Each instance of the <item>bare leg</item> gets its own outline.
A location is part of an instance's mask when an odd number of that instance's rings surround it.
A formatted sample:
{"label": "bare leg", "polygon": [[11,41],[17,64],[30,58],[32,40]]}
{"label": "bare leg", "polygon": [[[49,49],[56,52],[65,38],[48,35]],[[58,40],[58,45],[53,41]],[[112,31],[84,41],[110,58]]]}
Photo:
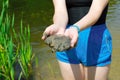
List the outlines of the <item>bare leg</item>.
{"label": "bare leg", "polygon": [[72,64],[66,63],[59,61],[58,61],[60,66],[61,72],[64,80],[107,80],[108,79],[108,75],[110,67],[110,65],[109,65],[102,67],[95,67],[97,66],[92,67],[88,67],[84,66],[81,64]]}
{"label": "bare leg", "polygon": [[72,64],[66,63],[59,61],[58,61],[60,66],[61,72],[64,80],[84,80],[84,71],[82,70],[84,70],[82,65],[80,64]]}
{"label": "bare leg", "polygon": [[108,76],[110,65],[106,65],[108,66],[100,67],[84,67],[85,75],[85,80],[107,80],[108,78]]}

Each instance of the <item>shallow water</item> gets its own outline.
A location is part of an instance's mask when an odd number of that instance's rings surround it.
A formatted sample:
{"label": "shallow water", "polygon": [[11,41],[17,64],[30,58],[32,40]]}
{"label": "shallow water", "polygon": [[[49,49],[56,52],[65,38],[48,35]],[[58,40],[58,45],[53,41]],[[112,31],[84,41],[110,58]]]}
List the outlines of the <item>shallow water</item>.
{"label": "shallow water", "polygon": [[[27,0],[13,0],[11,3],[10,7],[10,11],[11,15],[13,12],[15,15],[15,24],[16,30],[20,31],[19,30],[19,26],[21,18],[22,19],[25,26],[29,24],[31,28],[31,42],[33,49],[33,53],[37,55],[36,56],[38,59],[38,66],[36,69],[35,74],[36,80],[62,80],[58,64],[55,58],[55,54],[52,54],[49,48],[49,47],[46,46],[41,39],[42,33],[46,26],[52,23],[53,8],[51,0]],[[110,80],[120,80],[120,71],[119,67],[120,63],[120,36],[119,38],[120,34],[120,0],[110,0],[110,5],[107,18],[107,24],[110,31],[113,37],[113,61],[111,67],[111,69],[109,77]]]}
{"label": "shallow water", "polygon": [[120,67],[119,69],[120,63],[120,36],[119,38],[120,34],[120,15],[119,17],[120,13],[120,0],[113,0],[115,1],[111,1],[112,5],[110,5],[108,13],[107,22],[108,25],[112,35],[113,41],[113,52],[112,63],[109,77],[110,79],[111,80],[120,80],[120,75],[119,77],[120,73]]}
{"label": "shallow water", "polygon": [[[41,31],[40,28],[35,28],[31,29],[32,31],[33,31],[32,33],[32,37],[33,37],[35,41],[32,41],[32,45],[34,42],[33,49],[36,54],[38,54],[40,61],[39,59],[39,64],[40,68],[39,66],[40,72],[39,70],[41,78],[41,79],[46,80],[62,80],[59,69],[58,64],[55,58],[55,54],[51,54],[49,50],[48,50],[49,48],[45,46],[41,40],[40,40],[39,34],[43,33],[39,31]],[[113,0],[115,1],[111,1],[108,13],[107,20],[107,24],[110,31],[113,37],[113,60],[112,58],[113,62],[112,63],[110,72],[109,76],[109,80],[120,80],[120,75],[119,77],[120,71],[119,67],[120,63],[120,57],[119,59],[120,55],[120,45],[119,47],[120,43],[120,18],[119,14],[120,16],[120,1],[118,0]],[[39,39],[37,39],[38,37]],[[33,30],[36,30],[34,31]]]}

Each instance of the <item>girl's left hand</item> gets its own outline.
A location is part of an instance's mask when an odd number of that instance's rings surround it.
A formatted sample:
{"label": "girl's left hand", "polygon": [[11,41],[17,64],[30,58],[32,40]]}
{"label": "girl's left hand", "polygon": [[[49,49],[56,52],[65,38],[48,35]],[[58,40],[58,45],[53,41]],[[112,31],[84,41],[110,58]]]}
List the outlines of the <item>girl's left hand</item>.
{"label": "girl's left hand", "polygon": [[71,47],[74,47],[77,42],[78,38],[78,30],[76,28],[72,27],[71,27],[65,30],[65,36],[66,36],[70,37],[71,41]]}

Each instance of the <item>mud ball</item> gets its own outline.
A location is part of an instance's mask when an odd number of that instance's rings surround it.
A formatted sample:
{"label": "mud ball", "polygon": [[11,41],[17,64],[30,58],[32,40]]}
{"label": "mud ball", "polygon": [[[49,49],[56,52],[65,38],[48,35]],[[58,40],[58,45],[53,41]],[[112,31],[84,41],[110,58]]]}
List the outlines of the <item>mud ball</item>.
{"label": "mud ball", "polygon": [[44,42],[48,45],[49,45],[50,49],[51,47],[53,52],[54,50],[54,52],[57,51],[64,51],[70,49],[70,47],[71,39],[69,37],[62,35],[52,35],[48,37],[47,37]]}

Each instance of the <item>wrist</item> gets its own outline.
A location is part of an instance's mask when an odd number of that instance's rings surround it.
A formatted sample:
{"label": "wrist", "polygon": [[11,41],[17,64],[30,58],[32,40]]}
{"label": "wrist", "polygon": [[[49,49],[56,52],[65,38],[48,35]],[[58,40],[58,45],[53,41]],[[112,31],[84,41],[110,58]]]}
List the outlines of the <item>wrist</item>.
{"label": "wrist", "polygon": [[60,29],[65,29],[66,27],[66,25],[64,24],[55,24],[54,22],[55,27],[56,27]]}
{"label": "wrist", "polygon": [[75,28],[78,32],[79,34],[80,30],[79,26],[75,25],[71,25],[70,28]]}

